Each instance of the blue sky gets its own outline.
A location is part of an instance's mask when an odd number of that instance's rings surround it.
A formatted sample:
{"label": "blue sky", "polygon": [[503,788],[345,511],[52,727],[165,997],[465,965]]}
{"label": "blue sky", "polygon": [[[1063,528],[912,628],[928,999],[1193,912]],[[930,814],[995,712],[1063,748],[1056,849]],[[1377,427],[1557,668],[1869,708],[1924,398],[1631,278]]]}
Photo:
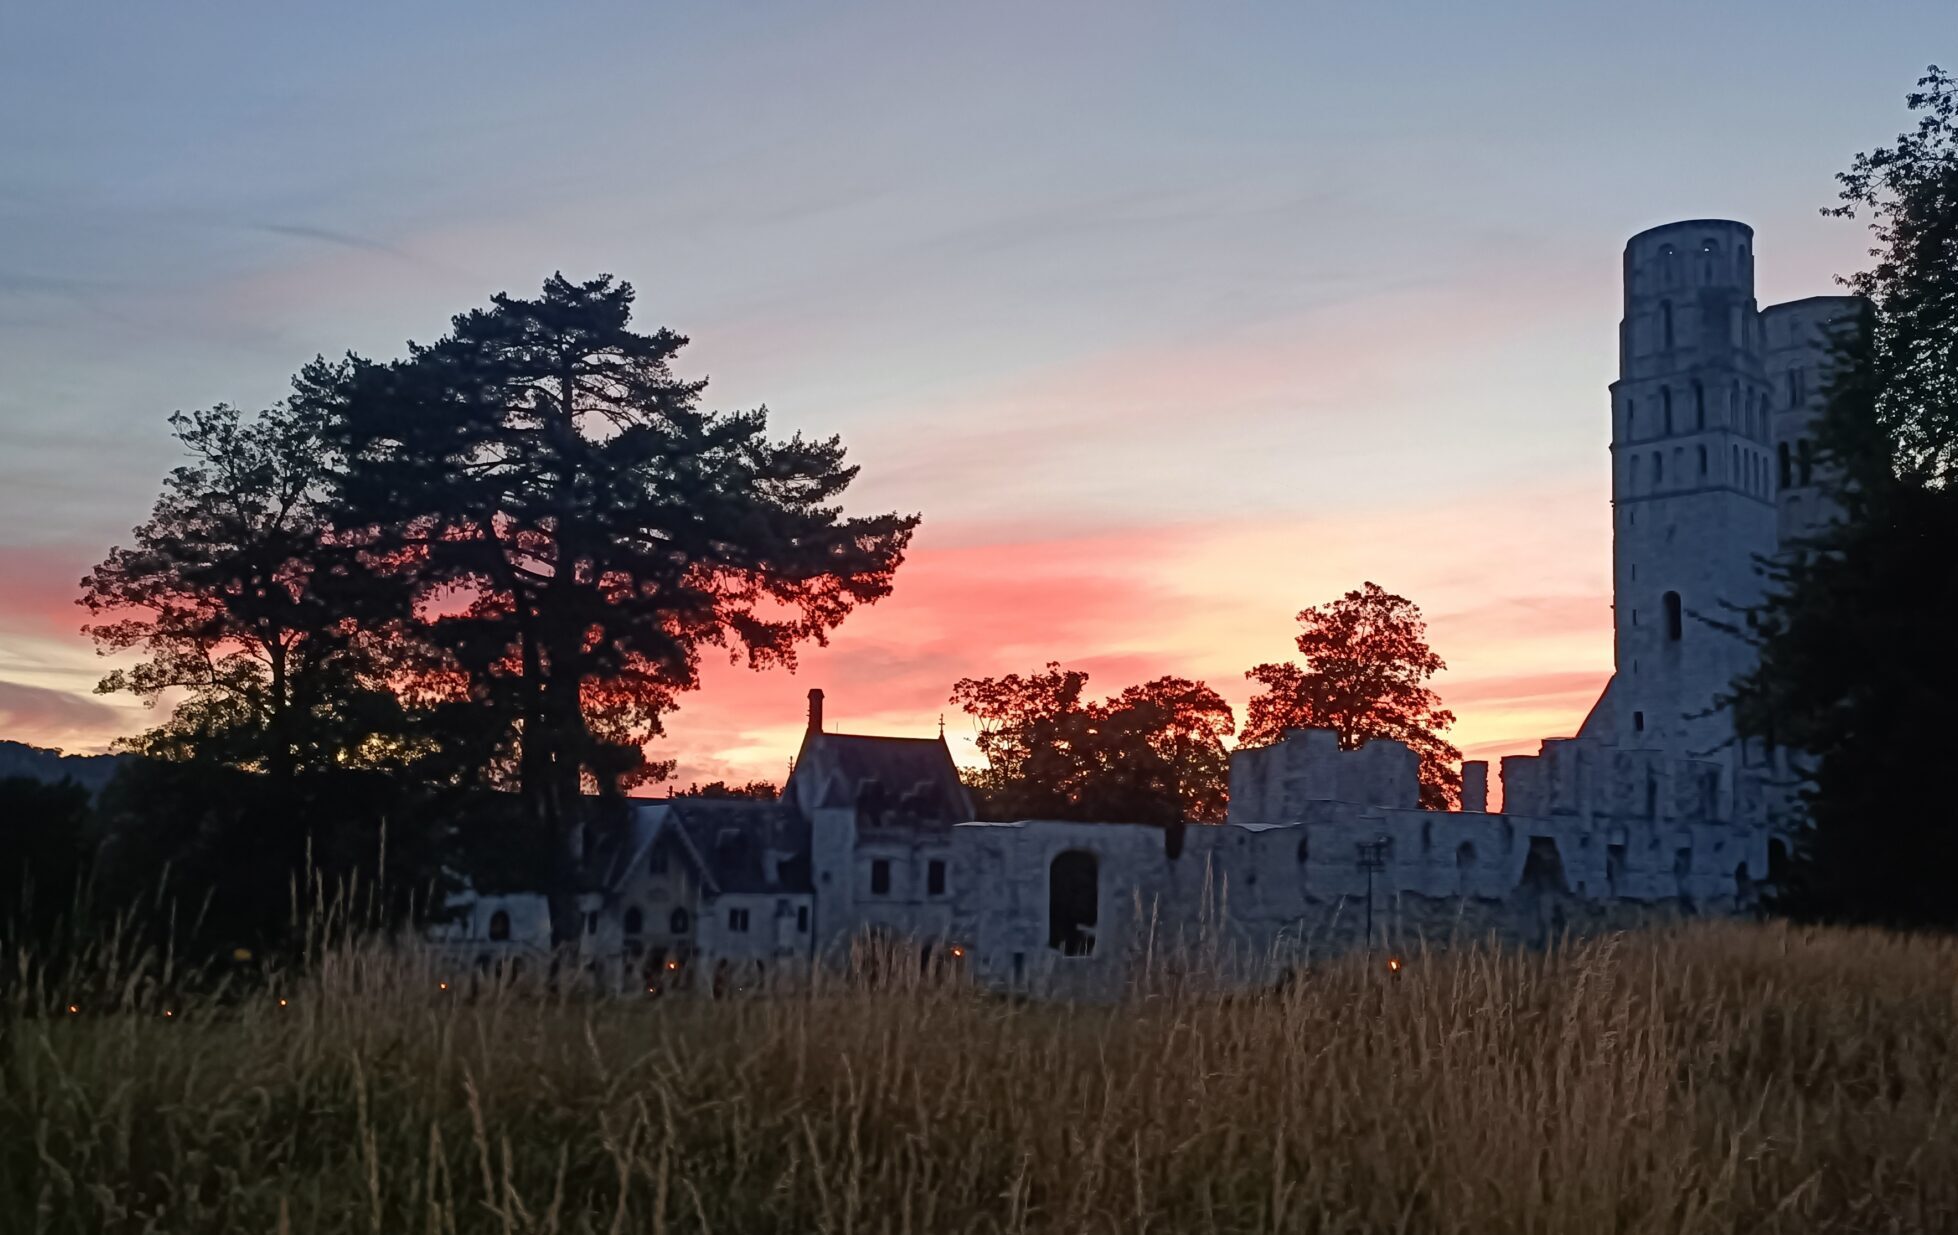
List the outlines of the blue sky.
{"label": "blue sky", "polygon": [[1902,96],[1928,60],[1955,58],[1958,5],[1935,3],[1508,4],[448,5],[21,5],[0,18],[0,731],[92,747],[144,719],[87,691],[100,668],[67,608],[75,578],[145,513],[172,455],[163,418],[180,407],[271,401],[314,353],[392,356],[496,291],[608,270],[636,283],[644,319],[693,336],[683,364],[724,408],[767,403],[782,427],[841,433],[864,468],[857,504],[925,512],[912,586],[845,630],[793,680],[717,674],[672,723],[683,776],[773,766],[803,689],[814,682],[865,729],[931,724],[953,676],[1029,668],[1050,656],[1093,665],[1110,691],[1131,675],[1192,671],[1241,696],[1241,667],[1285,654],[1292,611],[1375,577],[1428,608],[1468,744],[1493,751],[1574,726],[1608,663],[1605,385],[1613,375],[1619,251],[1631,232],[1675,217],[1735,216],[1756,226],[1762,302],[1827,291],[1867,247],[1858,225],[1820,218],[1837,170],[1905,125]]}

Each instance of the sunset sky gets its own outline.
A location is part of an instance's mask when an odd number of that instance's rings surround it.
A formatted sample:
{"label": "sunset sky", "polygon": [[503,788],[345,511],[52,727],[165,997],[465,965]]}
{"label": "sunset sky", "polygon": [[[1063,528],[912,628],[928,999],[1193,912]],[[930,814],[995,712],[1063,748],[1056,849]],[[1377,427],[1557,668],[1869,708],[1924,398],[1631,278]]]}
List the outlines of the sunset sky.
{"label": "sunset sky", "polygon": [[[1902,93],[1958,31],[1952,0],[1821,2],[1164,5],[1162,3],[130,5],[9,4],[0,16],[0,737],[90,751],[147,723],[141,707],[90,691],[105,666],[79,632],[76,580],[146,514],[174,454],[164,417],[221,401],[261,407],[316,353],[393,357],[498,291],[533,292],[548,274],[616,273],[639,288],[641,321],[691,335],[681,372],[711,378],[710,406],[768,406],[778,430],[841,434],[863,472],[849,505],[925,515],[893,598],[851,620],[793,676],[716,665],[669,724],[680,780],[782,775],[811,685],[825,688],[833,728],[931,735],[954,679],[1068,663],[1105,693],[1168,672],[1204,678],[1241,708],[1246,667],[1290,654],[1295,611],[1373,579],[1424,607],[1465,751],[1489,758],[1572,732],[1611,669],[1606,385],[1614,375],[1620,250],[1633,231],[1678,217],[1733,216],[1756,227],[1761,303],[1828,291],[1868,247],[1859,224],[1821,218],[1838,169],[1906,124]],[[970,724],[949,714],[954,753],[971,760]]]}

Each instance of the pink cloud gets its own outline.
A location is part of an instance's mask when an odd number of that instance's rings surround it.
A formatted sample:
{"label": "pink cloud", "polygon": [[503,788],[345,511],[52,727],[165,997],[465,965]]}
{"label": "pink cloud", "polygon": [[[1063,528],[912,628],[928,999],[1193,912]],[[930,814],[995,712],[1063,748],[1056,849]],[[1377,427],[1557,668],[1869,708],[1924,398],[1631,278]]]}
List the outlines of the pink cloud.
{"label": "pink cloud", "polygon": [[69,751],[100,750],[120,732],[124,717],[110,705],[65,691],[0,680],[0,738]]}

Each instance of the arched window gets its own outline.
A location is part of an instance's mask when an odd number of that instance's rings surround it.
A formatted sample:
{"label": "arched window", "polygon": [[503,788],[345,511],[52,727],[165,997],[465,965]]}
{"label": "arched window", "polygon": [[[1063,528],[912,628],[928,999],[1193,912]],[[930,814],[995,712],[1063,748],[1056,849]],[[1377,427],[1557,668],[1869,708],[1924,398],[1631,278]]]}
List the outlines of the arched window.
{"label": "arched window", "polygon": [[1740,452],[1739,446],[1732,446],[1732,469],[1730,475],[1730,483],[1737,487],[1741,486],[1743,482],[1741,469]]}
{"label": "arched window", "polygon": [[1635,435],[1635,401],[1628,398],[1625,403],[1624,412],[1624,435],[1628,440]]}
{"label": "arched window", "polygon": [[1698,447],[1698,466],[1699,474],[1702,478],[1708,475],[1709,455],[1707,447],[1703,444]]}
{"label": "arched window", "polygon": [[1807,485],[1812,483],[1813,469],[1813,451],[1810,439],[1801,438],[1798,444],[1798,461],[1800,484]]}
{"label": "arched window", "polygon": [[642,934],[644,921],[642,912],[637,906],[627,907],[623,915],[622,923],[624,935],[633,936]]}
{"label": "arched window", "polygon": [[1633,454],[1630,461],[1629,483],[1628,487],[1631,491],[1636,492],[1640,482],[1640,456]]}
{"label": "arched window", "polygon": [[1666,623],[1666,633],[1669,641],[1681,641],[1683,634],[1683,615],[1680,595],[1675,591],[1668,591],[1662,596]]}
{"label": "arched window", "polygon": [[1098,863],[1093,853],[1071,849],[1055,856],[1050,867],[1049,947],[1068,956],[1083,956],[1092,953],[1098,922]]}
{"label": "arched window", "polygon": [[1653,456],[1653,480],[1656,487],[1664,482],[1664,460],[1662,452],[1654,451]]}
{"label": "arched window", "polygon": [[1793,484],[1793,472],[1792,457],[1789,443],[1782,441],[1777,447],[1779,484],[1785,489]]}
{"label": "arched window", "polygon": [[675,935],[684,935],[690,930],[691,920],[688,911],[683,907],[676,907],[672,912],[669,918],[669,933]]}
{"label": "arched window", "polygon": [[1672,396],[1670,387],[1662,387],[1661,392],[1663,433],[1669,435],[1673,432],[1673,419]]}
{"label": "arched window", "polygon": [[1669,301],[1662,301],[1660,306],[1661,310],[1662,344],[1665,349],[1670,349],[1674,347],[1674,327],[1672,306]]}
{"label": "arched window", "polygon": [[488,936],[491,941],[507,941],[510,937],[510,918],[507,912],[499,909],[491,915],[488,925]]}
{"label": "arched window", "polygon": [[1705,420],[1706,406],[1704,385],[1696,379],[1692,384],[1695,407],[1695,417],[1696,429],[1705,430]]}

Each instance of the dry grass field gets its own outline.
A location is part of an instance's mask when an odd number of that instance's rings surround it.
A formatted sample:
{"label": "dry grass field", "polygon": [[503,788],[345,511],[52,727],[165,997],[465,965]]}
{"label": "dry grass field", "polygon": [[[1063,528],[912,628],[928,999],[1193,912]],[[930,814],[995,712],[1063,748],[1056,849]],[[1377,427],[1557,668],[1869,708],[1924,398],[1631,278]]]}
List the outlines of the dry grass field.
{"label": "dry grass field", "polygon": [[1953,1080],[1958,944],[1874,934],[1718,924],[1573,944],[1545,955],[1480,947],[1409,958],[1396,976],[1357,960],[1331,964],[1275,991],[1231,997],[1166,983],[1114,1005],[1067,1007],[1001,1000],[950,980],[868,990],[838,982],[767,996],[593,1002],[517,987],[443,991],[428,964],[353,945],[328,948],[304,976],[162,1008],[143,965],[98,955],[74,1014],[50,978],[13,997],[0,1042],[0,1228],[8,1232],[1162,1232],[1918,1232],[1958,1229],[1958,1089]]}

